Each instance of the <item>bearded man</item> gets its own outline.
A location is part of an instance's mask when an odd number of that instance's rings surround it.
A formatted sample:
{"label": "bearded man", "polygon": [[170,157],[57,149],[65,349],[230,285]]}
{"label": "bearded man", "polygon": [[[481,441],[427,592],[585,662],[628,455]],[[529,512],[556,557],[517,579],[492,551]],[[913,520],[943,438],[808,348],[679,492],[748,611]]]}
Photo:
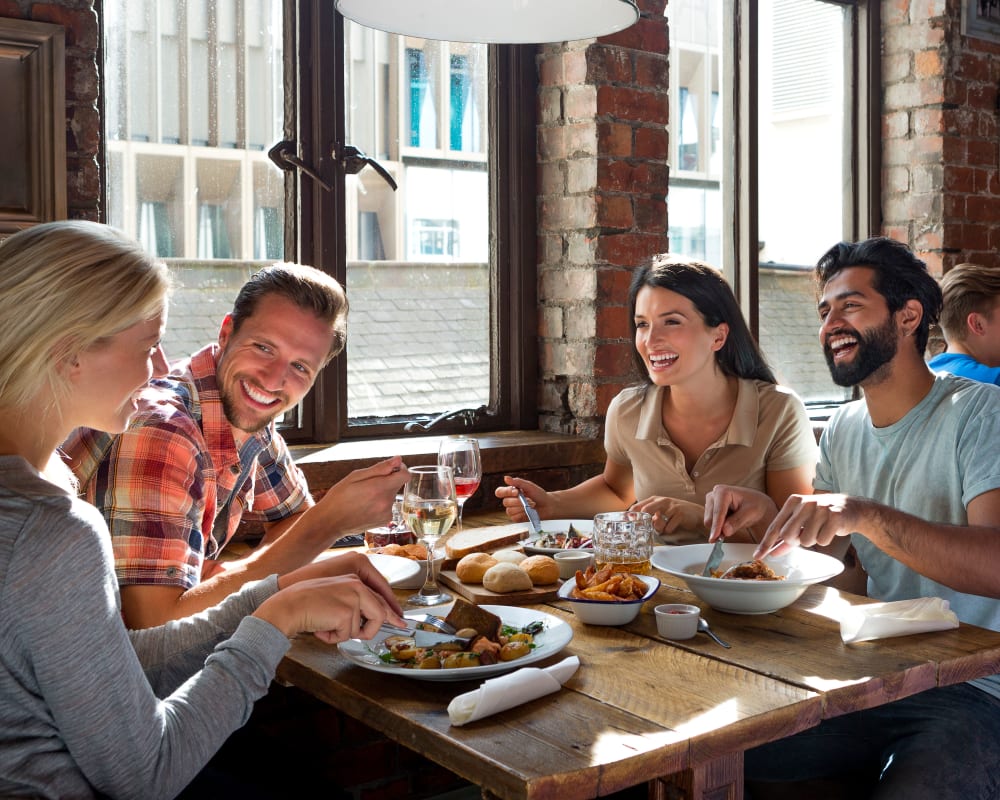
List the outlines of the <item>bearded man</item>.
{"label": "bearded man", "polygon": [[[62,445],[87,500],[103,511],[111,533],[125,621],[132,628],[152,627],[214,606],[246,582],[303,568],[325,575],[352,572],[389,593],[388,586],[363,555],[349,554],[311,564],[314,558],[337,539],[388,519],[396,493],[409,476],[398,456],[346,476],[316,504],[274,421],[304,398],[321,371],[345,346],[348,303],[340,283],[321,271],[297,264],[277,263],[261,269],[240,289],[232,311],[223,320],[217,342],[174,364],[166,379],[155,379],[144,392],[127,431],[116,436],[80,428]],[[218,557],[245,516],[263,522],[266,536],[250,556],[221,563]]]}
{"label": "bearded man", "polygon": [[[863,389],[863,399],[842,406],[831,419],[821,438],[813,495],[793,495],[779,511],[766,495],[731,486],[717,486],[706,500],[705,522],[712,540],[763,520],[770,523],[756,553],[784,540],[777,554],[796,546],[822,546],[843,551],[852,541],[868,576],[867,595],[882,602],[932,596],[945,598],[962,621],[1000,631],[1000,460],[995,456],[1000,438],[1000,388],[929,370],[923,358],[929,330],[942,308],[941,291],[922,263],[905,245],[882,237],[834,246],[818,261],[820,339],[834,382]],[[864,796],[905,800],[1000,798],[1000,779],[994,766],[1000,756],[1000,674],[957,685],[935,688],[882,707],[836,717],[798,735],[747,751],[745,761],[746,781],[782,782],[863,774]]]}

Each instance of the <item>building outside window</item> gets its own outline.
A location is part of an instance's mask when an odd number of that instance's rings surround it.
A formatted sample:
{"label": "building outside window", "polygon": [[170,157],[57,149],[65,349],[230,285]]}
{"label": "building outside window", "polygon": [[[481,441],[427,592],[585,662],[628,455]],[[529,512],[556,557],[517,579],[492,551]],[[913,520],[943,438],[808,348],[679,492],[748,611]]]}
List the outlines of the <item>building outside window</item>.
{"label": "building outside window", "polygon": [[[149,251],[166,259],[180,280],[165,342],[169,355],[182,356],[213,340],[239,286],[260,264],[288,257],[332,272],[345,284],[351,304],[345,372],[331,368],[336,402],[322,401],[289,417],[289,424],[350,436],[351,429],[400,431],[407,420],[456,408],[489,409],[480,422],[509,406],[497,353],[508,347],[499,331],[496,271],[503,253],[491,254],[491,191],[489,104],[491,57],[486,46],[393,36],[342,20],[323,4],[297,3],[287,18],[281,0],[108,0],[105,4],[109,222],[139,239]],[[288,226],[317,184],[301,173],[292,181],[267,157],[270,147],[288,138],[304,161],[305,136],[355,147],[385,170],[397,190],[371,165],[354,170],[314,164],[330,191],[320,201],[341,197],[320,220],[303,212]],[[308,52],[285,53],[286,26],[306,26],[304,15],[318,13],[329,40],[312,46],[319,61],[335,50],[337,61],[311,72]],[[312,253],[315,226],[338,231],[336,252]],[[306,118],[333,126],[326,132],[305,125]],[[286,98],[288,86],[298,86],[300,97]]]}
{"label": "building outside window", "polygon": [[[866,102],[865,87],[856,76],[855,56],[862,53],[859,15],[865,12],[865,3],[834,3],[816,0],[670,0],[667,10],[670,21],[671,104],[672,148],[668,210],[671,250],[706,260],[724,271],[736,289],[749,319],[756,324],[758,338],[780,381],[796,390],[808,402],[820,404],[845,400],[847,392],[831,382],[817,339],[818,326],[811,270],[818,258],[837,241],[869,235],[860,222],[859,173],[868,166],[857,157],[865,116],[857,110]],[[741,5],[741,14],[733,14],[735,2]]]}

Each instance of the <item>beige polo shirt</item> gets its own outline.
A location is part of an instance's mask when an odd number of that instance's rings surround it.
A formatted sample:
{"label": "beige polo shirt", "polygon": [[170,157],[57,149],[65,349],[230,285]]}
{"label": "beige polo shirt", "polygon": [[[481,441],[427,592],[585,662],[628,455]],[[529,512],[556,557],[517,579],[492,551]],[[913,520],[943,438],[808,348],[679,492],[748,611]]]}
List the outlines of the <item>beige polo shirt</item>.
{"label": "beige polo shirt", "polygon": [[[802,401],[789,389],[758,380],[740,379],[734,415],[728,428],[696,461],[690,474],[686,471],[683,453],[672,441],[662,423],[662,401],[667,387],[649,385],[626,388],[614,398],[608,410],[605,431],[605,447],[608,459],[631,468],[637,500],[662,495],[703,505],[706,494],[717,484],[734,484],[766,492],[766,473],[817,463],[817,444]],[[670,543],[677,544],[703,540],[703,536],[689,533],[670,538]]]}

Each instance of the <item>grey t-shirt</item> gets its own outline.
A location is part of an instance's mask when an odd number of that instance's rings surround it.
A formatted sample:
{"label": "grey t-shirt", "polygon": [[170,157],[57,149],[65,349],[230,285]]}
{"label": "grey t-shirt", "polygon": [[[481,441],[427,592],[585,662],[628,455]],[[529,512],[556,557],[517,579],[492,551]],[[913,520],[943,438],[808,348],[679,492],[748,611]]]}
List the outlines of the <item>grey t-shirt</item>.
{"label": "grey t-shirt", "polygon": [[98,793],[113,797],[172,798],[195,776],[232,731],[247,721],[254,701],[265,693],[276,667],[289,645],[287,638],[269,623],[247,615],[278,589],[275,577],[249,584],[211,610],[154,628],[129,633],[123,624],[108,531],[99,511],[46,480],[19,456],[0,456],[0,792],[0,796],[91,797]]}
{"label": "grey t-shirt", "polygon": [[[979,495],[1000,487],[1000,460],[996,456],[1000,435],[1000,387],[979,383],[948,374],[938,374],[928,395],[899,422],[883,428],[874,428],[863,400],[838,409],[821,437],[819,462],[814,485],[817,490],[867,498],[931,522],[967,526],[967,504]],[[958,592],[925,577],[882,552],[860,533],[851,536],[868,576],[868,596],[886,601],[932,596],[945,598],[962,621],[1000,631],[1000,600]],[[972,682],[1000,698],[1000,675]]]}

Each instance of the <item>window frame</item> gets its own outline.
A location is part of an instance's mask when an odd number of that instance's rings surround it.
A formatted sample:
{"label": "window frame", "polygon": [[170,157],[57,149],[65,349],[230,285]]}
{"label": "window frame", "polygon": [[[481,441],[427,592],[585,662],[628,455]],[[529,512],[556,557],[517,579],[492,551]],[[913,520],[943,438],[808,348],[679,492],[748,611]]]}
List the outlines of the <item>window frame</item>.
{"label": "window frame", "polygon": [[[723,219],[732,218],[731,236],[723,235],[724,262],[733,267],[727,273],[754,335],[759,335],[758,184],[757,143],[758,31],[759,27],[758,4],[753,0],[723,0],[724,41],[733,43],[732,48],[724,47],[722,69],[734,78],[733,103],[723,108],[731,120],[722,127],[733,131],[734,148],[727,148],[729,163],[723,173]],[[852,134],[850,150],[845,161],[845,185],[851,187],[844,197],[845,239],[856,241],[879,233],[881,228],[880,174],[881,170],[880,128],[881,124],[880,12],[878,0],[820,0],[836,5],[854,8],[850,24],[851,51],[849,84],[852,100],[849,114]]]}
{"label": "window frame", "polygon": [[[470,426],[461,418],[441,421],[430,430],[404,431],[408,419],[395,418],[379,424],[351,424],[347,416],[347,352],[328,364],[292,422],[281,430],[290,443],[332,443],[344,440],[534,428],[537,424],[535,381],[537,363],[535,233],[536,229],[535,142],[537,79],[533,46],[489,46],[489,115],[490,227],[490,402]],[[286,178],[286,257],[327,271],[346,286],[347,256],[345,174],[334,155],[348,144],[342,102],[344,94],[344,19],[324,0],[286,0],[286,85],[286,114],[286,137],[298,142],[300,157],[334,187],[330,192],[300,173]]]}

